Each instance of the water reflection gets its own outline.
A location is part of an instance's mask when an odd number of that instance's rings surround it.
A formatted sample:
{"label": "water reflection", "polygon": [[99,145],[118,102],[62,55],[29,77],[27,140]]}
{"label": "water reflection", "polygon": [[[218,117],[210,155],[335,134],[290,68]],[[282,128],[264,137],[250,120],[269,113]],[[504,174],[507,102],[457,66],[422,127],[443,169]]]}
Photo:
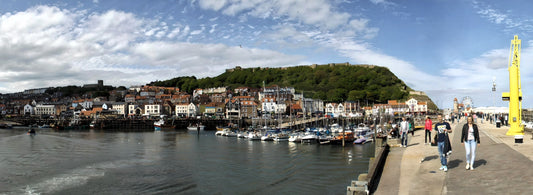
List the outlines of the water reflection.
{"label": "water reflection", "polygon": [[214,132],[204,131],[199,133],[183,131],[139,132],[106,132],[95,130],[65,132],[41,131],[33,138],[18,132],[11,132],[0,131],[0,194],[44,193],[61,194],[152,194],[156,193],[171,194],[181,193],[192,194],[240,194],[244,193],[307,194],[342,194],[352,179],[356,178],[358,174],[367,171],[369,158],[373,155],[373,144],[341,146],[296,143],[292,142],[275,142],[253,141],[231,137],[215,136]]}

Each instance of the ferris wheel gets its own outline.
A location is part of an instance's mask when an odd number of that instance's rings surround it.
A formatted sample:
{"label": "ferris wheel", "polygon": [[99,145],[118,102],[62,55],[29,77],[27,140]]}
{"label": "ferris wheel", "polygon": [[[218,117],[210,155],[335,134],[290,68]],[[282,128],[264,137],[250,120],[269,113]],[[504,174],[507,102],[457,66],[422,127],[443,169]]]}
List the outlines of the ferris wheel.
{"label": "ferris wheel", "polygon": [[473,101],[471,97],[467,96],[465,97],[463,97],[462,102],[462,103],[466,109],[467,108],[469,107],[473,108]]}

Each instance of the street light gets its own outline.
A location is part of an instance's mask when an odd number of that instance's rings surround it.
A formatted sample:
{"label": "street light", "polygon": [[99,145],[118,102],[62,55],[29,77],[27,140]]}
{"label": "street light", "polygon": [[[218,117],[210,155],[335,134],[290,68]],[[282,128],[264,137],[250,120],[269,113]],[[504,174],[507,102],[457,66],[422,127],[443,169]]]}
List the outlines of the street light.
{"label": "street light", "polygon": [[492,97],[493,101],[493,108],[494,110],[493,115],[493,120],[495,125],[496,123],[496,112],[495,103],[494,94],[496,91],[496,85],[495,81],[496,79],[497,78],[493,77],[493,81],[492,86],[493,84],[492,90],[493,94],[492,92],[493,99]]}

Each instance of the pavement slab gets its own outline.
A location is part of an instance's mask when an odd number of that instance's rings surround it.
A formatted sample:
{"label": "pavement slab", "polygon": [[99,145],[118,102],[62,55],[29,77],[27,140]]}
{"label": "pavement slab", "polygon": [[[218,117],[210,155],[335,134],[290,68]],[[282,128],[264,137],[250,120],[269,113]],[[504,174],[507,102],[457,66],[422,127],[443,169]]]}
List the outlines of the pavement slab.
{"label": "pavement slab", "polygon": [[460,142],[460,131],[465,123],[463,119],[462,123],[451,124],[453,132],[450,136],[453,151],[448,160],[448,172],[441,171],[437,148],[438,147],[424,144],[424,130],[416,130],[414,136],[410,136],[408,147],[392,147],[388,157],[377,189],[373,194],[531,194],[533,187],[531,183],[533,176],[533,142],[531,133],[527,132],[524,136],[524,143],[518,144],[514,143],[514,137],[505,135],[509,128],[505,126],[498,128],[494,125],[487,122],[477,123],[480,130],[480,139],[481,143],[476,150],[475,170],[465,170],[466,160],[464,145]]}

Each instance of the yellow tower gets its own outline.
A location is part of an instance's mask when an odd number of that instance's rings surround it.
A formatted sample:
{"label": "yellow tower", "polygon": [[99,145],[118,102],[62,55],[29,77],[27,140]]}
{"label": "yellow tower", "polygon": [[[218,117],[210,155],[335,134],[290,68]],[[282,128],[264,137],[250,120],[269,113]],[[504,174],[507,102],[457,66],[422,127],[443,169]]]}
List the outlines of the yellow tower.
{"label": "yellow tower", "polygon": [[522,112],[521,105],[522,96],[520,78],[520,63],[521,41],[516,34],[511,42],[511,46],[509,63],[508,67],[509,71],[509,83],[510,85],[509,92],[502,93],[502,99],[505,101],[509,101],[509,119],[510,128],[506,134],[507,135],[515,135],[515,142],[518,136],[524,136],[524,129],[521,123],[521,116]]}

